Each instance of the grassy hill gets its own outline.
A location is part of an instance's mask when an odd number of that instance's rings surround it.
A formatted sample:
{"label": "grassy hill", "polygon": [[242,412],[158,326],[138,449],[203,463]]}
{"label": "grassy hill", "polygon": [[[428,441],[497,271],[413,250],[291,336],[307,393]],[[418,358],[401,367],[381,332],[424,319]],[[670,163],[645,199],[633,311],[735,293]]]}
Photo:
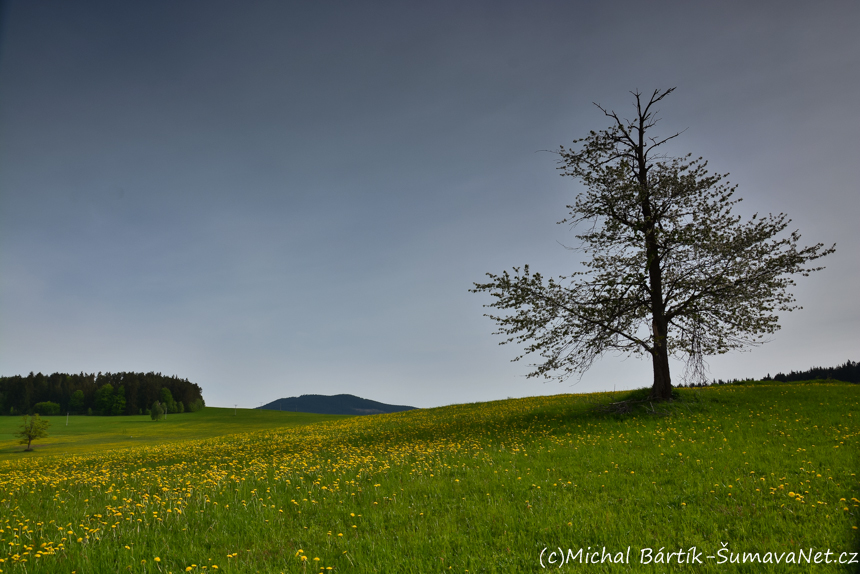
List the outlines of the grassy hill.
{"label": "grassy hill", "polygon": [[[860,487],[857,477],[860,386],[830,382],[810,384],[753,384],[679,390],[680,401],[658,408],[642,402],[625,415],[599,409],[628,393],[527,398],[282,426],[273,418],[267,430],[100,451],[96,442],[81,446],[75,455],[7,458],[0,462],[0,568],[5,572],[471,572],[532,572],[559,565],[559,554],[584,561],[563,565],[567,572],[846,572],[852,565],[806,563],[806,556],[848,561],[856,549]],[[677,564],[681,548],[687,561],[691,546],[701,553],[702,564]],[[632,562],[585,564],[595,553]],[[743,563],[743,553],[755,553],[765,563]]]}

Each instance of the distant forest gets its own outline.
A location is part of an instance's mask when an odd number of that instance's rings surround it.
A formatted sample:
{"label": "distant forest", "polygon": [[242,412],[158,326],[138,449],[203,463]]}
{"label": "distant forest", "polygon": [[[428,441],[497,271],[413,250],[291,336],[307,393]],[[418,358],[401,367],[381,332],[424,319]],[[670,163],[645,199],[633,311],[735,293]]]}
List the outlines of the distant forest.
{"label": "distant forest", "polygon": [[55,373],[47,376],[40,373],[31,373],[27,376],[0,377],[0,414],[7,415],[34,414],[58,414],[129,415],[147,414],[154,403],[159,402],[168,413],[200,410],[204,405],[201,386],[175,376],[165,376],[160,373],[121,373],[75,374]]}
{"label": "distant forest", "polygon": [[[767,381],[788,382],[793,382],[815,380],[824,380],[828,379],[853,383],[860,383],[860,363],[853,361],[848,361],[842,365],[835,367],[814,367],[805,371],[792,371],[787,374],[780,372],[773,377],[769,374],[761,380]],[[715,385],[730,384],[744,381],[757,380],[750,378],[749,379],[715,380],[711,383]],[[706,385],[691,385],[694,386],[708,386]]]}
{"label": "distant forest", "polygon": [[[852,361],[848,361],[844,364],[836,367],[814,367],[806,371],[798,372],[792,371],[787,375],[780,372],[771,379],[782,382],[789,382],[822,379],[831,379],[845,382],[860,383],[860,363]],[[763,380],[771,380],[770,374]]]}

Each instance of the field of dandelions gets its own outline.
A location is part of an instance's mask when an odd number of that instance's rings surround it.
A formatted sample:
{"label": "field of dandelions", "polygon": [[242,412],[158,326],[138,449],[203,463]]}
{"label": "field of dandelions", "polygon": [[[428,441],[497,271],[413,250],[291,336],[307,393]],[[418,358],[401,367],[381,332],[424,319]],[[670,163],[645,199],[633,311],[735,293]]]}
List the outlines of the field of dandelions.
{"label": "field of dandelions", "polygon": [[[751,384],[680,390],[680,400],[662,408],[645,404],[627,415],[603,411],[597,406],[619,400],[628,393],[552,396],[463,405],[279,427],[274,417],[270,429],[195,440],[186,438],[139,446],[100,448],[98,444],[73,454],[32,457],[23,454],[0,459],[0,571],[5,573],[356,572],[537,572],[547,566],[569,572],[849,572],[857,566],[837,562],[858,550],[860,385],[821,382],[804,384]],[[150,424],[168,434],[172,423],[186,434],[213,408]],[[830,552],[831,563],[797,563],[797,552]],[[601,552],[618,558],[626,552],[629,562],[599,561]],[[702,564],[688,563],[693,546],[702,554]],[[742,562],[744,552],[759,554],[759,562]],[[644,549],[650,549],[652,562],[643,565]],[[728,560],[709,559],[721,549]]]}

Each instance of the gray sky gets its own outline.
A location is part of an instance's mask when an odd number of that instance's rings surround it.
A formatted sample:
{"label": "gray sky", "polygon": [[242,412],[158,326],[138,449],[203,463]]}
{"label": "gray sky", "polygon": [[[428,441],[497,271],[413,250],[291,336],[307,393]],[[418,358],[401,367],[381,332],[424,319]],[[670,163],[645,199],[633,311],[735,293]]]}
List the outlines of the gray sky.
{"label": "gray sky", "polygon": [[651,386],[651,363],[608,355],[579,381],[551,382],[525,378],[529,362],[510,363],[518,349],[501,345],[482,306],[490,299],[467,291],[486,274],[525,264],[548,276],[576,271],[580,256],[559,245],[573,243],[574,230],[557,224],[580,187],[572,178],[559,178],[552,149],[608,124],[592,102],[629,114],[633,91],[678,86],[660,108],[664,133],[687,129],[671,152],[701,155],[739,187],[742,214],[787,212],[806,243],[838,243],[823,272],[799,280],[794,292],[804,309],[781,318],[782,330],[761,348],[711,359],[711,377],[727,379],[858,360],[860,345],[860,197],[856,174],[860,143],[856,107],[860,84],[860,3],[844,2],[212,2],[12,2],[4,5],[0,51],[0,375],[61,372],[155,371],[190,379],[203,387],[207,404],[248,406],[303,393],[350,393],[379,401],[423,407],[522,396]]}

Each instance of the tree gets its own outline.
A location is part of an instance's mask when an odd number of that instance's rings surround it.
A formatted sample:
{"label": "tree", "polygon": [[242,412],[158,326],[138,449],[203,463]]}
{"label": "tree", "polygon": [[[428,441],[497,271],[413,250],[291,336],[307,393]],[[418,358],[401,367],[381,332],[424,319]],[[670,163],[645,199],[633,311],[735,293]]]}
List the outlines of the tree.
{"label": "tree", "polygon": [[82,390],[78,389],[72,395],[70,402],[70,410],[74,412],[78,412],[83,410],[84,406],[84,394]]}
{"label": "tree", "polygon": [[167,387],[162,387],[160,391],[160,397],[163,408],[165,413],[170,413],[175,412],[175,402],[171,392]]}
{"label": "tree", "polygon": [[98,389],[95,394],[95,408],[99,415],[110,415],[114,400],[114,392],[113,387],[109,382]]}
{"label": "tree", "polygon": [[109,414],[116,415],[124,415],[126,410],[126,399],[125,388],[121,385],[117,389],[112,401],[111,413]]}
{"label": "tree", "polygon": [[31,445],[32,441],[49,436],[47,430],[50,424],[49,421],[41,419],[39,414],[36,414],[31,417],[26,416],[22,417],[22,424],[19,432],[14,435],[20,439],[20,444],[27,444],[26,451],[32,451]]}
{"label": "tree", "polygon": [[524,354],[539,353],[544,360],[528,375],[563,379],[574,373],[584,373],[596,359],[608,352],[650,356],[653,369],[652,401],[671,399],[670,355],[687,360],[686,378],[704,380],[704,357],[764,343],[764,337],[779,329],[777,312],[798,309],[788,288],[794,284],[791,275],[806,275],[823,267],[807,267],[808,263],[834,252],[835,246],[798,247],[799,232],[782,233],[791,221],[785,214],[752,217],[748,222],[733,213],[735,187],[722,182],[726,175],[710,175],[702,158],[672,157],[660,153],[664,144],[681,134],[653,138],[651,130],[658,121],[654,107],[675,88],[654,92],[646,103],[640,93],[634,91],[636,116],[631,120],[620,119],[616,113],[597,106],[611,122],[610,127],[574,141],[577,149],[559,148],[561,175],[577,178],[585,185],[561,223],[585,224],[576,238],[582,243],[578,249],[592,257],[583,263],[586,270],[546,281],[527,266],[497,275],[489,274],[490,282],[477,284],[472,292],[489,292],[496,301],[485,306],[512,313],[505,315],[487,315],[499,325],[497,333],[508,336],[502,343],[526,343]]}
{"label": "tree", "polygon": [[150,413],[152,420],[156,421],[163,417],[164,411],[161,404],[157,401],[155,401],[152,406]]}

